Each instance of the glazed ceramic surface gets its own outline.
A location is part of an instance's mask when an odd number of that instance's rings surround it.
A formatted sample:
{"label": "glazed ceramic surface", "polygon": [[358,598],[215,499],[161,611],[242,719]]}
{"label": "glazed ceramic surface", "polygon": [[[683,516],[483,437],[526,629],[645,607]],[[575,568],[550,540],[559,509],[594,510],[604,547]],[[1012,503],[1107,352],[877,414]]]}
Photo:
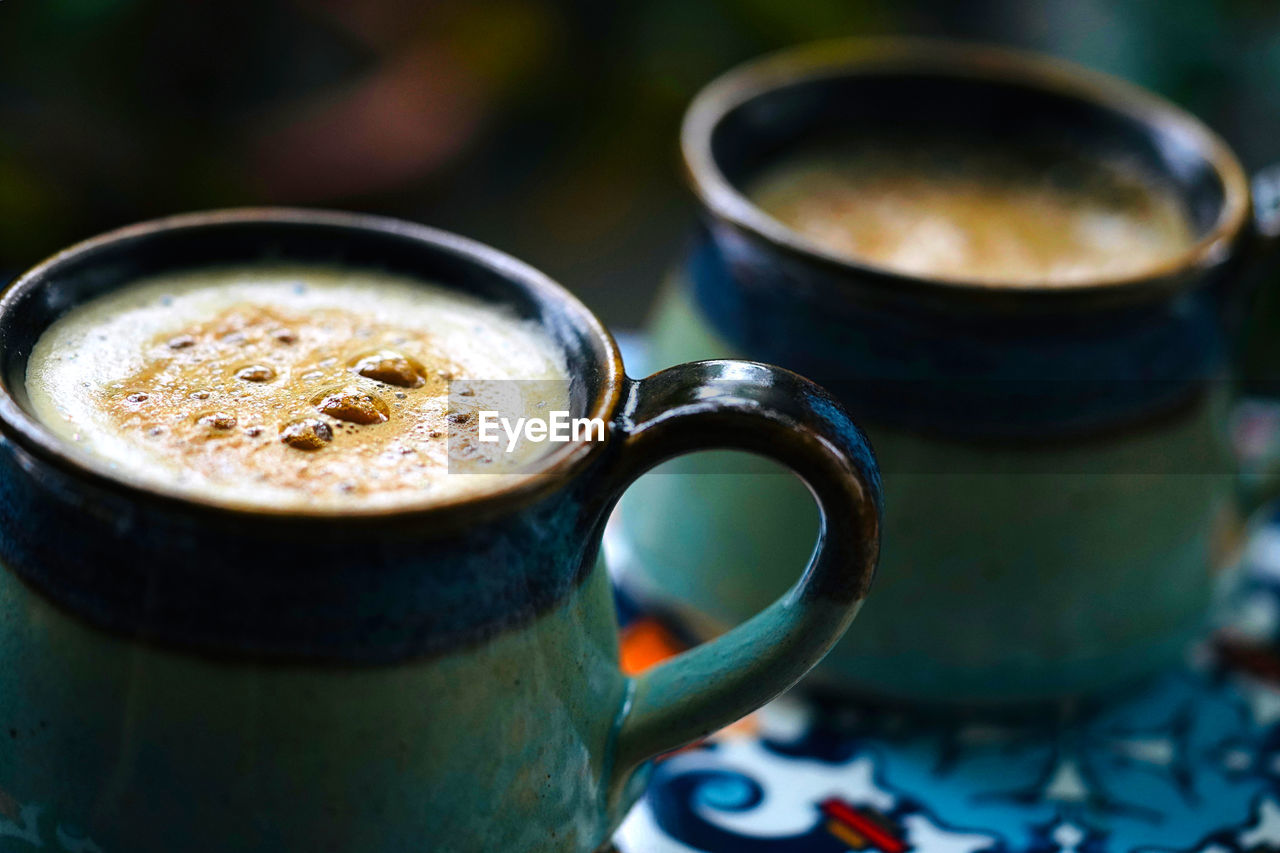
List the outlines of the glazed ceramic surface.
{"label": "glazed ceramic surface", "polygon": [[[887,500],[884,566],[873,605],[810,681],[811,686],[893,701],[975,705],[1033,703],[1115,687],[1169,665],[1200,628],[1209,597],[1212,530],[1230,486],[1231,468],[1219,430],[1231,318],[1242,300],[1241,263],[1263,244],[1240,166],[1221,142],[1189,115],[1125,84],[1035,58],[936,43],[825,44],[785,53],[732,73],[705,90],[687,115],[683,138],[687,165],[704,208],[702,222],[661,298],[649,339],[653,367],[703,357],[752,357],[797,369],[833,390],[866,426],[883,464]],[[806,245],[754,207],[736,188],[762,166],[814,133],[872,125],[942,134],[956,130],[1059,137],[1105,152],[1123,151],[1177,188],[1198,231],[1194,247],[1144,277],[1070,287],[1025,287],[918,279],[860,265]],[[812,503],[785,472],[761,460],[722,455],[673,463],[628,494],[609,557],[626,587],[695,636],[709,636],[741,619],[782,587],[791,568],[803,561],[815,522]]]}
{"label": "glazed ceramic surface", "polygon": [[[404,223],[321,211],[242,211],[184,217],[127,229],[70,249],[18,280],[0,304],[0,764],[0,850],[56,849],[110,853],[297,851],[592,851],[605,842],[643,786],[651,756],[709,733],[790,687],[843,632],[865,594],[878,551],[879,484],[865,439],[830,396],[793,374],[742,361],[687,365],[637,383],[624,377],[614,343],[585,308],[532,269],[470,241]],[[265,257],[389,269],[496,301],[541,324],[566,353],[575,409],[610,423],[607,441],[570,444],[551,452],[534,477],[511,488],[457,502],[394,511],[276,512],[199,502],[149,490],[72,455],[27,412],[22,380],[30,346],[52,319],[86,298],[151,272]],[[830,529],[804,578],[749,625],[635,680],[619,671],[613,596],[596,558],[603,523],[622,489],[644,469],[680,453],[714,446],[763,450],[800,473],[841,528]]]}

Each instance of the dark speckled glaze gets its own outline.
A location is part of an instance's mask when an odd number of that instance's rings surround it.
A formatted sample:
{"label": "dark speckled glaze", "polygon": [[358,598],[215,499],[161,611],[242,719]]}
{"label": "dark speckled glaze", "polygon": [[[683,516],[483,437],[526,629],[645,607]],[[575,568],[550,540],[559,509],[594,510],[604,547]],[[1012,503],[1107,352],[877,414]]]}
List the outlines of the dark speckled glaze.
{"label": "dark speckled glaze", "polygon": [[[589,311],[545,277],[509,257],[450,234],[387,219],[316,211],[248,210],[186,216],[129,228],[68,249],[20,278],[0,299],[0,729],[0,801],[0,829],[43,840],[74,826],[107,853],[234,851],[589,851],[604,843],[638,792],[648,759],[736,719],[789,687],[836,641],[864,598],[878,555],[880,500],[877,470],[867,441],[829,395],[793,373],[755,363],[726,361],[684,365],[641,381],[625,378],[615,344]],[[392,270],[508,305],[545,328],[567,355],[575,414],[602,417],[610,426],[606,442],[566,444],[549,453],[532,479],[478,498],[392,510],[284,512],[205,503],[146,488],[63,445],[28,413],[23,381],[31,347],[53,318],[94,295],[161,270],[278,258]],[[634,680],[619,673],[611,590],[596,557],[604,522],[622,490],[643,471],[674,455],[711,447],[749,448],[789,465],[806,481],[833,520],[802,580],[751,624]]]}
{"label": "dark speckled glaze", "polygon": [[[956,705],[1030,705],[1124,685],[1175,660],[1200,628],[1208,598],[1211,528],[1232,474],[1212,408],[1225,388],[1231,335],[1247,295],[1245,269],[1280,232],[1274,191],[1254,215],[1249,182],[1232,152],[1195,118],[1135,86],[1043,57],[935,41],[868,39],[805,45],[744,65],[704,88],[687,112],[681,139],[690,183],[702,206],[702,219],[661,300],[652,328],[653,366],[706,357],[755,357],[814,376],[857,416],[878,448],[887,494],[884,571],[873,606],[815,674],[814,684],[879,699]],[[760,169],[832,130],[996,137],[1001,143],[1052,142],[1138,163],[1178,192],[1195,230],[1194,245],[1140,276],[1068,286],[937,280],[896,273],[830,253],[766,215],[742,191]],[[626,499],[615,561],[638,595],[703,635],[733,623],[775,594],[808,545],[812,506],[786,477],[740,477],[758,468],[726,459],[688,461],[687,472],[644,481]],[[703,549],[688,544],[707,530],[736,533],[731,546]]]}

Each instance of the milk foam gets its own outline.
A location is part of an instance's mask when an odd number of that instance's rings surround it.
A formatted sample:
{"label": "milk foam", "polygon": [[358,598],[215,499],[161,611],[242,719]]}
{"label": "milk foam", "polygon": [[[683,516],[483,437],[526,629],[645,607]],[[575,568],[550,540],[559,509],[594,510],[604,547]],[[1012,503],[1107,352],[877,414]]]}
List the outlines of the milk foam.
{"label": "milk foam", "polygon": [[[387,507],[433,503],[494,492],[527,474],[450,474],[447,435],[461,427],[449,419],[449,383],[455,380],[561,380],[535,383],[540,399],[517,401],[527,409],[568,408],[568,377],[561,352],[540,329],[506,309],[404,277],[361,270],[324,267],[257,266],[200,270],[142,280],[78,307],[43,333],[29,360],[26,385],[37,417],[80,452],[124,478],[164,490],[228,504],[283,508]],[[547,449],[540,447],[499,462],[526,463]],[[493,382],[503,395],[521,386]]]}
{"label": "milk foam", "polygon": [[818,144],[776,162],[752,182],[748,193],[763,211],[823,249],[898,272],[935,279],[976,280],[1002,285],[1065,286],[1144,274],[1188,248],[1196,239],[1185,209],[1173,190],[1145,174],[1140,168],[1075,151],[1026,149],[961,141],[846,139]]}

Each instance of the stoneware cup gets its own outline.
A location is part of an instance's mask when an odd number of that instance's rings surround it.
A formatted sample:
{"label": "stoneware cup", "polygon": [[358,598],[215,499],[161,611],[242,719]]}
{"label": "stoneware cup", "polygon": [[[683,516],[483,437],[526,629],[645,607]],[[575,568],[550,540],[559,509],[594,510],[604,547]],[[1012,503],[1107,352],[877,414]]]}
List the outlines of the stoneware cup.
{"label": "stoneware cup", "polygon": [[[830,396],[796,374],[754,363],[718,361],[684,365],[637,382],[626,377],[614,342],[590,312],[551,280],[508,256],[456,236],[390,219],[323,212],[254,210],[192,215],[127,228],[70,248],[20,277],[0,302],[0,846],[122,853],[279,851],[591,851],[604,844],[641,789],[651,756],[687,743],[751,711],[795,683],[846,629],[865,593],[877,559],[880,492],[876,465],[864,437]],[[43,328],[72,307],[142,275],[265,259],[374,268],[412,276],[507,306],[546,329],[570,365],[574,414],[608,422],[607,440],[556,445],[531,476],[511,487],[471,499],[385,511],[269,511],[206,503],[147,487],[65,445],[32,416],[24,388],[26,360]],[[808,482],[829,520],[806,571],[792,589],[741,628],[635,678],[620,673],[612,590],[596,556],[604,523],[621,491],[644,470],[676,454],[713,447],[741,448],[773,457]]]}
{"label": "stoneware cup", "polygon": [[[652,366],[708,357],[752,357],[796,369],[832,390],[868,430],[881,461],[887,498],[883,558],[886,569],[873,605],[806,685],[892,702],[1016,706],[1109,689],[1169,665],[1201,627],[1210,590],[1211,528],[1231,471],[1216,419],[1231,319],[1239,310],[1243,266],[1275,236],[1274,208],[1253,214],[1249,182],[1232,152],[1195,118],[1148,92],[1089,71],[1034,56],[934,42],[846,41],[801,47],[736,69],[701,92],[687,113],[682,132],[684,163],[702,208],[700,224],[662,296],[651,330]],[[1005,144],[1051,141],[1139,165],[1174,189],[1194,223],[1195,245],[1139,276],[1064,287],[933,280],[897,274],[826,252],[760,211],[740,189],[763,167],[818,134],[881,131],[992,137]],[[817,523],[812,503],[792,479],[766,463],[718,454],[664,467],[627,495],[607,555],[627,590],[696,637],[710,636],[745,617],[786,587],[790,567],[805,554]]]}

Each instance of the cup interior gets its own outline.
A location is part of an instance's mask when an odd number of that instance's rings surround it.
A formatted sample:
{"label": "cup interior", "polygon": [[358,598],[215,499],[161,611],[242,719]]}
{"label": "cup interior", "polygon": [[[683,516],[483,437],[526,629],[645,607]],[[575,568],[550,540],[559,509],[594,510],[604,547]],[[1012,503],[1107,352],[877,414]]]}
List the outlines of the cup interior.
{"label": "cup interior", "polygon": [[[68,449],[34,417],[26,387],[27,363],[36,342],[47,327],[72,308],[146,276],[210,267],[259,263],[301,263],[370,270],[407,276],[505,307],[538,324],[561,350],[570,374],[570,403],[575,416],[609,417],[621,368],[615,345],[593,314],[565,290],[529,266],[474,241],[422,226],[380,217],[322,211],[271,209],[192,214],[126,228],[76,245],[22,275],[0,298],[0,424],[8,436],[56,455]],[[539,461],[544,468],[575,448],[564,444]]]}
{"label": "cup interior", "polygon": [[959,140],[1068,149],[1138,168],[1144,176],[1168,186],[1183,203],[1197,242],[1186,254],[1195,254],[1238,228],[1249,203],[1242,170],[1228,148],[1197,119],[1152,94],[1109,77],[1040,58],[985,49],[947,45],[909,44],[867,50],[865,45],[823,45],[821,50],[781,54],[730,73],[701,94],[686,118],[683,143],[694,186],[712,210],[758,231],[784,229],[748,201],[743,188],[766,167],[816,139],[838,136]]}

